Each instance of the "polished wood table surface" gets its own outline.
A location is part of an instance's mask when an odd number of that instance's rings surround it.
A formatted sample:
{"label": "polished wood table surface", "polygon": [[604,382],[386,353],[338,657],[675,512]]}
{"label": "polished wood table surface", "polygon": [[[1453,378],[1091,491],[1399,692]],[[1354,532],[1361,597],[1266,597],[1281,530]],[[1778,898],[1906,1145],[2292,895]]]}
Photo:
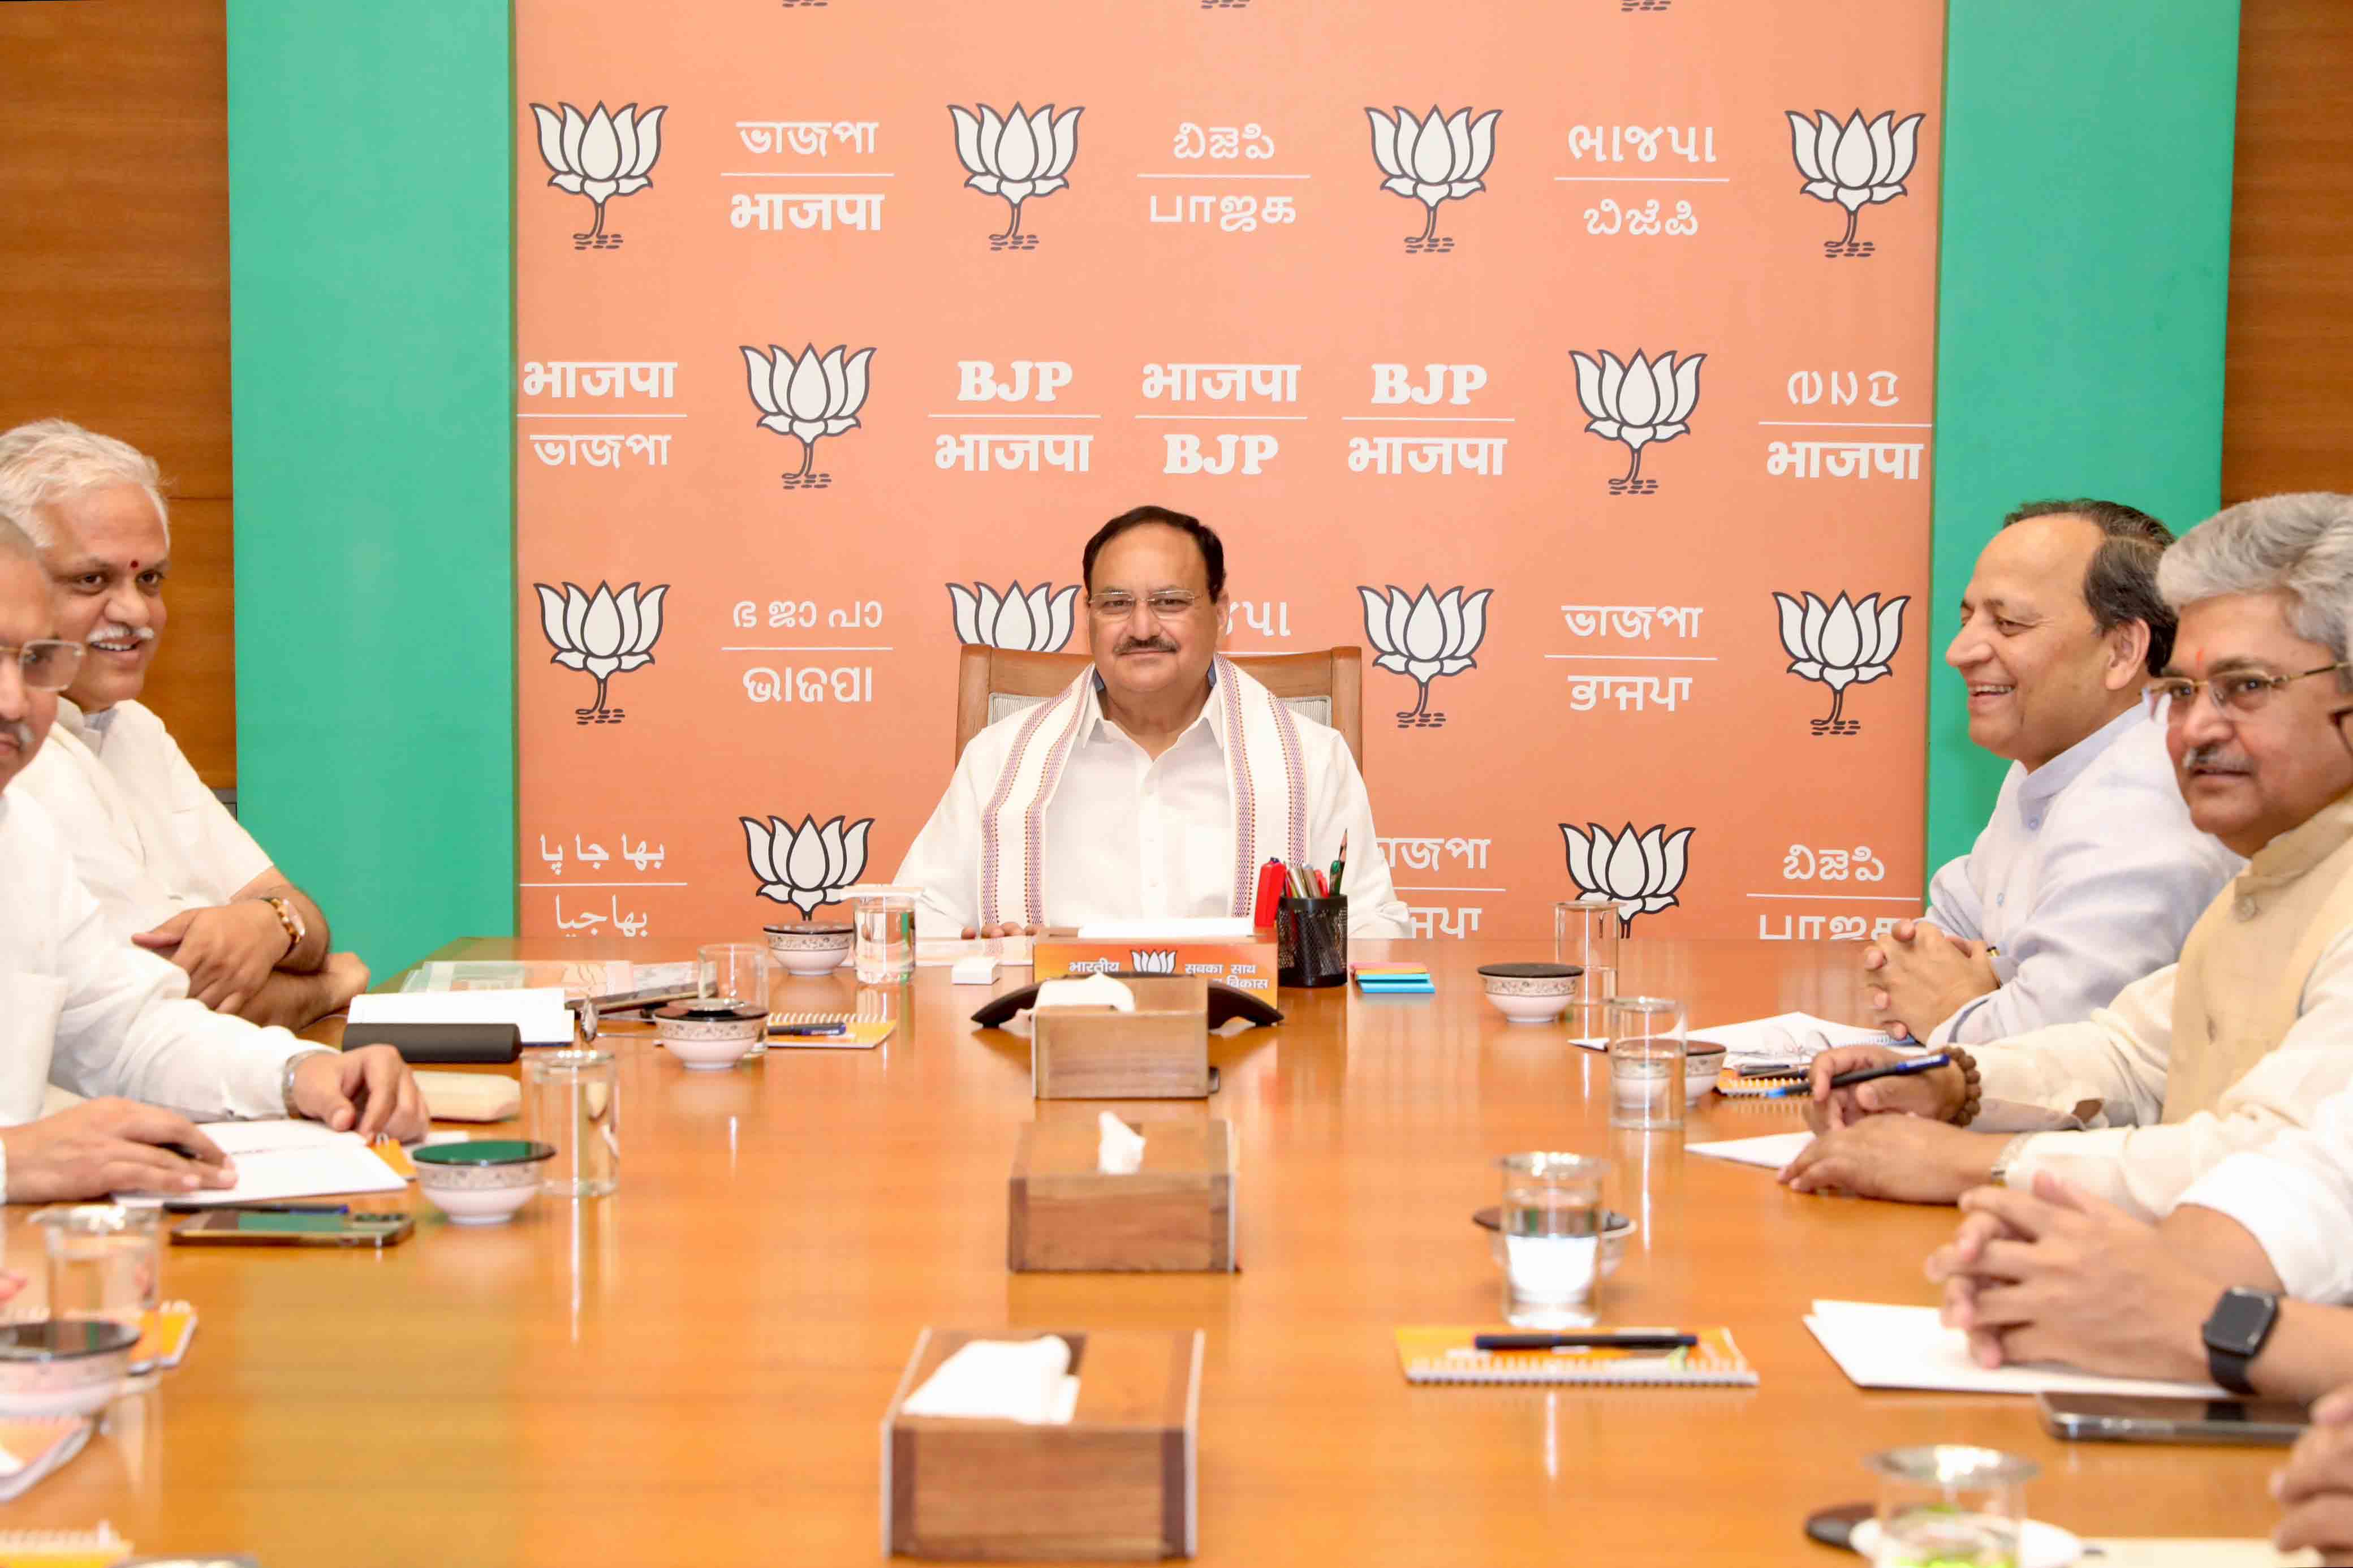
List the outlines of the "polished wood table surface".
{"label": "polished wood table surface", "polygon": [[[1614,1133],[1606,1125],[1606,1061],[1566,1044],[1564,1028],[1507,1026],[1481,998],[1477,963],[1547,956],[1528,943],[1392,944],[1432,964],[1440,990],[1426,999],[1286,991],[1287,1024],[1211,1045],[1224,1084],[1214,1100],[1136,1109],[1229,1119],[1239,1142],[1240,1274],[1016,1277],[1005,1269],[1006,1183],[1019,1124],[1034,1116],[1094,1115],[1100,1102],[1033,1102],[1024,1041],[967,1023],[983,993],[921,970],[894,1037],[877,1051],[784,1050],[723,1074],[688,1074],[641,1035],[619,1032],[624,1155],[619,1194],[583,1204],[541,1198],[506,1227],[458,1229],[420,1204],[417,1236],[384,1255],[174,1248],[164,1289],[196,1302],[204,1322],[185,1365],[115,1407],[108,1433],[0,1518],[5,1530],[114,1526],[143,1551],[250,1551],[265,1564],[862,1563],[879,1557],[879,1420],[922,1327],[1203,1329],[1198,1559],[1206,1564],[1841,1563],[1800,1533],[1809,1510],[1872,1495],[1863,1456],[1897,1444],[1964,1440],[2039,1460],[2031,1511],[2087,1534],[2265,1535],[2267,1452],[2057,1444],[2041,1433],[2030,1399],[1855,1390],[1799,1322],[1813,1297],[1928,1303],[1920,1261],[1952,1228],[1952,1211],[1790,1195],[1765,1171],[1683,1155],[1676,1136]],[[1496,1321],[1500,1279],[1470,1212],[1496,1199],[1495,1155],[1533,1147],[1597,1152],[1615,1162],[1609,1200],[1642,1226],[1602,1300],[1609,1321],[1730,1325],[1763,1379],[1755,1391],[1415,1388],[1401,1378],[1389,1333],[1397,1324]],[[1701,1026],[1794,1009],[1855,1017],[1854,945],[1632,940],[1620,984],[1687,997]],[[1691,1118],[1692,1139],[1790,1130],[1799,1118],[1787,1103],[1712,1102]],[[856,992],[848,976],[779,982],[779,1006],[845,1006]],[[37,1274],[37,1242],[20,1212],[8,1222],[9,1258]],[[681,952],[578,942],[564,955],[676,958]],[[513,942],[467,942],[436,957],[512,957]]]}

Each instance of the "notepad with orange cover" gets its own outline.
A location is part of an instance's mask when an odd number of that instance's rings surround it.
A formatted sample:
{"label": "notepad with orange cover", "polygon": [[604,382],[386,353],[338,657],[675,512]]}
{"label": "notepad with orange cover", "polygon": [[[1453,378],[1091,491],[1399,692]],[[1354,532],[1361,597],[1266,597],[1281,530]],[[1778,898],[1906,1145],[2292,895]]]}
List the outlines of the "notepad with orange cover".
{"label": "notepad with orange cover", "polygon": [[198,1321],[196,1310],[185,1300],[166,1301],[142,1315],[142,1334],[130,1352],[127,1370],[133,1374],[176,1368],[185,1357]]}
{"label": "notepad with orange cover", "polygon": [[1399,1360],[1408,1381],[1419,1384],[1756,1386],[1759,1377],[1736,1346],[1728,1327],[1695,1330],[1699,1345],[1665,1352],[1593,1347],[1536,1352],[1488,1352],[1474,1348],[1475,1334],[1514,1331],[1467,1327],[1399,1327],[1394,1331]]}
{"label": "notepad with orange cover", "polygon": [[[802,1048],[871,1049],[886,1041],[894,1031],[895,1022],[891,1018],[843,1012],[778,1012],[769,1015],[767,1049],[774,1050]],[[778,1036],[772,1032],[778,1028],[795,1026],[843,1024],[849,1032],[839,1036]]]}

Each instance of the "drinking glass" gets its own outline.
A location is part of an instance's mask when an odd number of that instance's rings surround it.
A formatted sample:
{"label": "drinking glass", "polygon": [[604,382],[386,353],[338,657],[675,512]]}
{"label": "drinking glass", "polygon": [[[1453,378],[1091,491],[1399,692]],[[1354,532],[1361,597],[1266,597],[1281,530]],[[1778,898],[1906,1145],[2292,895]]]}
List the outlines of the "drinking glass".
{"label": "drinking glass", "polygon": [[617,1191],[618,1169],[618,1079],[613,1053],[600,1049],[566,1049],[530,1056],[524,1059],[526,1137],[554,1146],[556,1154],[543,1167],[542,1192],[560,1196],[592,1197],[606,1195]]}
{"label": "drinking glass", "polygon": [[[35,1217],[46,1234],[48,1314],[55,1319],[115,1321],[143,1331],[145,1314],[159,1306],[163,1234],[160,1208],[83,1205],[47,1209]],[[124,1379],[126,1388],[142,1387],[155,1380],[153,1372]]]}
{"label": "drinking glass", "polygon": [[1621,922],[1616,903],[1606,895],[1588,894],[1577,900],[1559,902],[1555,905],[1555,963],[1579,965],[1584,969],[1578,997],[1579,1004],[1590,1007],[1602,1002],[1615,992]]}
{"label": "drinking glass", "polygon": [[[706,945],[698,949],[698,1001],[710,1004],[755,1007],[765,1013],[770,1009],[769,976],[773,958],[765,946],[729,943]],[[765,1033],[745,1051],[744,1060],[756,1059],[766,1051]]]}
{"label": "drinking glass", "polygon": [[2017,1568],[2026,1483],[2040,1471],[2035,1462],[1998,1450],[1957,1445],[1930,1445],[1880,1451],[1866,1461],[1880,1478],[1873,1568]]}
{"label": "drinking glass", "polygon": [[1680,1130],[1683,1125],[1685,1104],[1685,1026],[1682,1003],[1671,998],[1652,996],[1611,997],[1604,1005],[1610,1078],[1610,1125],[1615,1128],[1648,1131]]}
{"label": "drinking glass", "polygon": [[915,967],[914,908],[918,889],[877,887],[849,889],[855,931],[854,961],[856,980],[861,984],[903,983],[913,978]]}
{"label": "drinking glass", "polygon": [[1499,1225],[1505,1258],[1503,1310],[1507,1322],[1515,1327],[1547,1331],[1583,1327],[1594,1322],[1600,1279],[1600,1246],[1606,1218],[1602,1190],[1609,1164],[1606,1161],[1566,1153],[1535,1152],[1506,1155],[1497,1162],[1504,1174]]}

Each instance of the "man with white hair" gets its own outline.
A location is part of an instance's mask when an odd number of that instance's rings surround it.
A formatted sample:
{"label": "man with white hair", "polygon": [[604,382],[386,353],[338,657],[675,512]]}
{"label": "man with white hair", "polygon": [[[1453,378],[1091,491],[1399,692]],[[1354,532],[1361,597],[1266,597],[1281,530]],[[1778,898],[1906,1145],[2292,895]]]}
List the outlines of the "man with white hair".
{"label": "man with white hair", "polygon": [[[155,954],[121,942],[76,874],[73,859],[38,804],[14,788],[51,731],[59,698],[84,659],[80,644],[58,637],[58,618],[42,558],[23,531],[0,520],[0,1190],[10,1202],[80,1199],[129,1190],[177,1194],[235,1183],[227,1157],[195,1125],[195,1120],[303,1116],[339,1129],[413,1140],[427,1128],[421,1097],[407,1067],[388,1046],[339,1052],[206,1009],[187,997],[187,975]],[[45,1087],[52,1085],[95,1098],[43,1117]]]}
{"label": "man with white hair", "polygon": [[165,954],[189,974],[191,994],[205,1005],[261,1023],[300,1027],[340,1008],[368,984],[368,970],[354,954],[332,952],[324,912],[281,872],[195,773],[158,716],[137,700],[164,625],[170,540],[155,462],[126,444],[58,419],[43,419],[0,434],[0,514],[36,541],[55,589],[61,637],[87,648],[73,683],[59,701],[58,728],[18,786],[43,805],[75,856],[79,874],[122,939]]}
{"label": "man with white hair", "polygon": [[2194,822],[2250,862],[2198,920],[2177,963],[2127,986],[2086,1022],[2033,1030],[1974,1050],[1953,1047],[1956,1065],[1833,1091],[1831,1075],[1894,1059],[1880,1047],[1824,1052],[1813,1065],[1814,1141],[1781,1174],[1796,1189],[1947,1203],[1986,1183],[2023,1187],[2044,1170],[2143,1220],[2168,1214],[2208,1171],[2311,1120],[2323,1100],[2353,1084],[2353,762],[2335,726],[2353,682],[2353,495],[2309,494],[2267,498],[2228,509],[2173,545],[2159,566],[2159,588],[2180,616],[2172,657],[2147,690]]}

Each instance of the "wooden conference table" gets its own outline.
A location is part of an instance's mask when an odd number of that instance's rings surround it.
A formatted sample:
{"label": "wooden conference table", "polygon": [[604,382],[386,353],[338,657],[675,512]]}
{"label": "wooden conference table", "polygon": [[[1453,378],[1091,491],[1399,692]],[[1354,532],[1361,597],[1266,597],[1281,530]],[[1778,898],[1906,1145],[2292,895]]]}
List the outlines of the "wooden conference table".
{"label": "wooden conference table", "polygon": [[[875,1052],[781,1051],[724,1074],[687,1074],[640,1034],[619,1031],[624,1153],[619,1194],[583,1204],[541,1198],[507,1227],[460,1231],[420,1204],[417,1236],[384,1255],[173,1249],[164,1292],[194,1300],[204,1321],[186,1364],[117,1406],[109,1430],[67,1468],[0,1513],[0,1530],[114,1527],[143,1551],[248,1551],[266,1564],[863,1563],[879,1557],[879,1420],[921,1328],[1203,1328],[1198,1561],[1206,1564],[1841,1563],[1799,1531],[1809,1510],[1872,1495],[1863,1455],[1908,1442],[1980,1442],[2038,1459],[2032,1512],[2090,1535],[2266,1535],[2271,1452],[2055,1443],[2023,1398],[1857,1391],[1799,1322],[1813,1297],[1928,1303],[1920,1260],[1950,1232],[1951,1211],[1790,1195],[1764,1171],[1683,1155],[1674,1137],[1613,1133],[1606,1125],[1606,1061],[1565,1044],[1562,1028],[1507,1026],[1481,998],[1478,963],[1545,956],[1533,943],[1392,944],[1436,971],[1434,998],[1284,992],[1288,1024],[1211,1045],[1224,1087],[1208,1104],[1150,1109],[1230,1119],[1240,1145],[1240,1275],[1009,1275],[1005,1266],[1006,1179],[1019,1123],[1038,1115],[1093,1115],[1100,1103],[1031,1101],[1025,1042],[966,1021],[983,993],[921,970],[894,1037]],[[1609,1201],[1642,1226],[1603,1298],[1608,1321],[1730,1325],[1762,1376],[1755,1391],[1413,1388],[1400,1376],[1389,1333],[1396,1324],[1495,1321],[1500,1281],[1470,1212],[1495,1199],[1494,1156],[1529,1147],[1604,1153],[1615,1162]],[[1794,1010],[1857,1017],[1853,944],[1630,941],[1621,984],[1686,996],[1700,1025]],[[1715,1102],[1692,1116],[1693,1139],[1789,1130],[1799,1119],[1788,1103]],[[848,1005],[848,974],[779,983],[780,1007]],[[9,1255],[37,1272],[38,1243],[20,1212],[8,1218]],[[469,941],[436,958],[514,957],[515,942]],[[565,956],[687,957],[578,941]]]}

